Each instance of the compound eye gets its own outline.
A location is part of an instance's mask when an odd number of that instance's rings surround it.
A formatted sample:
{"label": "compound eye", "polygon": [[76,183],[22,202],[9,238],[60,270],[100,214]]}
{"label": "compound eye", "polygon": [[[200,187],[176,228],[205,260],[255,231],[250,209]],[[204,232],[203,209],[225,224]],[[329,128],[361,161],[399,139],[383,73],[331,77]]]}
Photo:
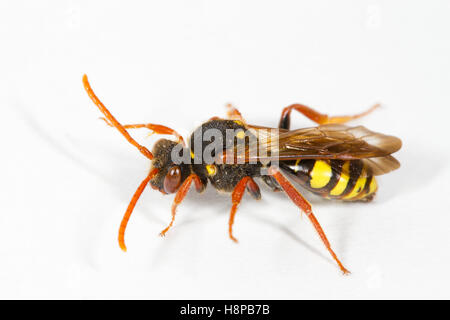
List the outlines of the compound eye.
{"label": "compound eye", "polygon": [[179,167],[177,166],[173,166],[175,167],[170,168],[164,179],[164,190],[167,194],[172,193],[176,192],[181,182],[181,171]]}

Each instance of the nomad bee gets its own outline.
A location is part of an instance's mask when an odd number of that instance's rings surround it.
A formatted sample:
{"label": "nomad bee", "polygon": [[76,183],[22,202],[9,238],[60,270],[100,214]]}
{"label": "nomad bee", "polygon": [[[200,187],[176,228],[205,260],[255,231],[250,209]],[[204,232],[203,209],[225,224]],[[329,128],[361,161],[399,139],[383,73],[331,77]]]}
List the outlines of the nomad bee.
{"label": "nomad bee", "polygon": [[[239,111],[228,105],[228,117],[224,119],[215,117],[204,123],[192,133],[188,145],[176,131],[165,126],[156,124],[120,124],[97,97],[91,88],[86,75],[83,76],[84,87],[89,96],[103,114],[105,122],[116,129],[151,162],[151,168],[147,176],[138,187],[129,204],[120,226],[118,238],[121,249],[126,251],[124,236],[127,223],[136,204],[147,184],[164,194],[176,193],[172,208],[172,218],[169,224],[160,234],[164,236],[174,223],[177,207],[183,200],[193,182],[198,192],[202,192],[209,182],[217,190],[230,193],[232,202],[228,226],[229,238],[236,242],[232,229],[237,208],[246,190],[255,199],[261,199],[260,189],[254,178],[259,178],[274,191],[283,191],[308,217],[325,246],[344,274],[349,273],[334,252],[322,228],[312,211],[310,204],[293,184],[294,183],[324,198],[347,201],[372,201],[378,187],[375,177],[399,168],[400,164],[391,154],[401,149],[401,140],[395,137],[373,132],[361,126],[349,127],[342,124],[366,115],[373,111],[378,105],[358,115],[331,117],[320,113],[304,105],[294,104],[283,109],[278,129],[248,125]],[[151,152],[131,137],[127,129],[145,128],[156,134],[173,135],[176,141],[162,139],[156,142]],[[320,125],[316,127],[290,130],[290,117],[293,109]],[[208,154],[212,155],[210,159],[201,157]],[[214,149],[208,141],[215,141]],[[229,131],[236,133],[229,137]]]}

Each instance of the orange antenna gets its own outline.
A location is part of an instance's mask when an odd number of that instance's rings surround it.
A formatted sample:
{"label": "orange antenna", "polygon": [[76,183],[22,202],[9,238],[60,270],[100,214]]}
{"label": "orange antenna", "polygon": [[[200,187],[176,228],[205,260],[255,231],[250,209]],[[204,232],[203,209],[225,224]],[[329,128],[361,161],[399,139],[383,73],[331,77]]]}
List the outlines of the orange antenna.
{"label": "orange antenna", "polygon": [[148,175],[141,183],[137,189],[131,200],[125,213],[120,224],[118,237],[119,245],[122,250],[126,252],[127,250],[125,243],[124,237],[127,224],[136,204],[145,188],[153,177],[159,170],[155,168],[150,171]]}
{"label": "orange antenna", "polygon": [[127,131],[114,117],[94,93],[88,81],[86,73],[83,77],[83,84],[86,91],[91,99],[94,103],[104,115],[106,119],[107,123],[113,126],[126,138],[128,142],[135,146],[144,156],[151,160],[153,159],[153,155],[146,147],[141,145],[134,140]]}

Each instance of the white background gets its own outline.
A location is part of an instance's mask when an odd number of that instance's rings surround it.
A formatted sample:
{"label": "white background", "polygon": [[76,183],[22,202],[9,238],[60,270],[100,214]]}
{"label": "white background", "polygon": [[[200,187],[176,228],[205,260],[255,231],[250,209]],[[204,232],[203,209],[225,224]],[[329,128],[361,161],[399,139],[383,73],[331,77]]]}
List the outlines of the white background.
{"label": "white background", "polygon": [[[450,276],[449,146],[450,74],[450,3],[446,1],[273,1],[188,1],[1,1],[0,8],[0,102],[1,109],[0,208],[0,298],[285,298],[449,298]],[[172,196],[164,196],[151,189],[145,191],[130,221],[126,236],[129,251],[125,254],[119,249],[116,238],[120,220],[134,191],[149,170],[149,162],[115,130],[107,127],[83,89],[81,79],[86,72],[96,93],[122,123],[164,123],[185,135],[211,116],[224,116],[227,101],[237,105],[249,123],[276,127],[282,107],[298,101],[333,115],[358,113],[379,101],[384,107],[359,122],[371,129],[401,137],[404,147],[395,155],[403,165],[399,170],[379,178],[380,189],[374,202],[353,204],[324,201],[307,195],[336,253],[353,274],[343,277],[315,234],[309,222],[283,194],[274,194],[262,185],[263,199],[257,203],[246,194],[237,214],[234,232],[240,242],[237,246],[227,238],[227,225],[231,200],[210,188],[201,196],[192,191],[179,209],[175,225],[164,239],[157,236],[169,221]],[[313,122],[294,114],[292,127],[313,126]],[[144,130],[133,135],[150,148],[157,137],[146,138]]]}

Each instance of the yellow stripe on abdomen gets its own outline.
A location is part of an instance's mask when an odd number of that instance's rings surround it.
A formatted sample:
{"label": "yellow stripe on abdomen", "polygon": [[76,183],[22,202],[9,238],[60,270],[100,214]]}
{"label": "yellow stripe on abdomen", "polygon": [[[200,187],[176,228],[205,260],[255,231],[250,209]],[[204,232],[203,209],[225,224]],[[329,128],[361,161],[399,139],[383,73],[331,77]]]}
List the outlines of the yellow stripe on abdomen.
{"label": "yellow stripe on abdomen", "polygon": [[369,190],[368,195],[373,193],[377,191],[378,187],[377,183],[375,178],[373,177],[369,187]]}
{"label": "yellow stripe on abdomen", "polygon": [[325,187],[329,182],[331,178],[333,173],[331,167],[326,161],[320,160],[316,160],[314,166],[311,171],[310,174],[311,179],[310,180],[310,185],[311,187],[316,189]]}
{"label": "yellow stripe on abdomen", "polygon": [[367,170],[363,169],[355,184],[355,185],[350,193],[342,198],[342,199],[347,200],[356,197],[362,192],[363,192],[365,184],[367,179],[366,175],[366,171]]}
{"label": "yellow stripe on abdomen", "polygon": [[338,196],[342,194],[346,188],[350,178],[349,176],[349,172],[350,162],[346,160],[344,164],[343,164],[341,172],[340,177],[335,187],[330,191],[330,195],[333,196]]}

